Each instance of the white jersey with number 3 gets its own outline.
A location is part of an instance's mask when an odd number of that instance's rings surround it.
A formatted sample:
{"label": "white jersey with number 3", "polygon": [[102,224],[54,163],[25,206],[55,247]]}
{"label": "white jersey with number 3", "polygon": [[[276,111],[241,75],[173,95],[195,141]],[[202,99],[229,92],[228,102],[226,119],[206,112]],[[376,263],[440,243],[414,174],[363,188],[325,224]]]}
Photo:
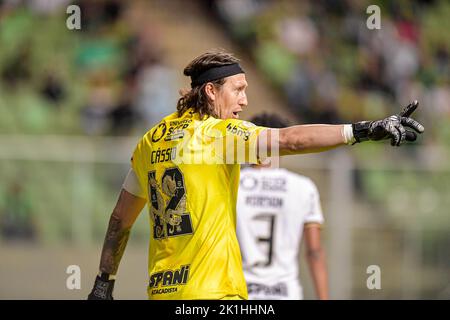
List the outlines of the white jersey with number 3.
{"label": "white jersey with number 3", "polygon": [[285,169],[259,168],[248,167],[241,171],[241,175],[237,206],[237,232],[242,254],[244,270],[249,295],[249,299],[303,299],[302,289],[299,278],[299,250],[302,237],[303,226],[308,223],[323,223],[323,218],[318,191],[314,183],[308,178],[291,172]]}

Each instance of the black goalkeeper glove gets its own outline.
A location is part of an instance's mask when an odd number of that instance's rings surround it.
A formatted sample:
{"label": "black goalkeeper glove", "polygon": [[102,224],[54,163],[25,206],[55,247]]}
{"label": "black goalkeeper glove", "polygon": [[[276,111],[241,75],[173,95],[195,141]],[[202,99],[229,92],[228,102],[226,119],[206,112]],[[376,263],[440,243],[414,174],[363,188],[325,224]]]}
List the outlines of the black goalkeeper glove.
{"label": "black goalkeeper glove", "polygon": [[114,279],[110,279],[110,275],[106,273],[103,273],[99,276],[98,274],[95,280],[94,286],[91,292],[88,296],[88,300],[114,300],[112,294],[114,287],[115,280]]}
{"label": "black goalkeeper glove", "polygon": [[415,111],[418,106],[417,99],[403,109],[400,113],[378,121],[363,121],[352,124],[353,134],[356,143],[369,140],[376,141],[386,139],[391,139],[391,146],[400,146],[405,141],[415,141],[417,137],[416,133],[411,130],[407,130],[405,127],[411,128],[418,133],[424,133],[424,127],[409,116]]}

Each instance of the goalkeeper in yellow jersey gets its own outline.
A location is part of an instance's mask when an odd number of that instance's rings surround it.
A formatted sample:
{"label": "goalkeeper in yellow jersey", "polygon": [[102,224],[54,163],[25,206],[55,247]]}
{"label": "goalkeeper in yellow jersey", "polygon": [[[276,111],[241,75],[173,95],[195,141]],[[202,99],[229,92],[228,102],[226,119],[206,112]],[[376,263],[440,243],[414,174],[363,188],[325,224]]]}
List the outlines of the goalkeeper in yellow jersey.
{"label": "goalkeeper in yellow jersey", "polygon": [[191,89],[183,94],[177,105],[177,112],[167,116],[147,132],[138,143],[132,156],[130,170],[125,180],[116,205],[111,215],[101,255],[99,272],[88,299],[113,299],[113,289],[120,261],[125,249],[132,225],[143,208],[147,203],[150,215],[150,240],[148,260],[149,281],[147,287],[149,299],[248,299],[247,291],[236,233],[236,205],[241,163],[258,164],[270,157],[323,151],[368,140],[390,139],[392,145],[397,146],[416,139],[416,132],[423,133],[424,127],[409,117],[418,105],[416,101],[410,104],[400,113],[378,121],[367,121],[343,125],[299,125],[279,129],[256,126],[249,122],[239,120],[239,114],[247,105],[246,89],[248,84],[238,59],[229,53],[220,50],[205,53],[193,60],[184,70],[184,75],[191,77]]}

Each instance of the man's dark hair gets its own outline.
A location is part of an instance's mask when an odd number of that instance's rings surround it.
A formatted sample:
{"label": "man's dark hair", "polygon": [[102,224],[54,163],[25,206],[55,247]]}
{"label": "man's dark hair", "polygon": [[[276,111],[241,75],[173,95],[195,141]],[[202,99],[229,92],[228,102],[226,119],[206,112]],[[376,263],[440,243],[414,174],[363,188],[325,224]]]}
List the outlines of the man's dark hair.
{"label": "man's dark hair", "polygon": [[[187,65],[183,71],[184,75],[193,78],[195,78],[210,68],[234,64],[239,62],[239,60],[231,54],[221,49],[210,51],[203,54],[196,58]],[[207,83],[202,84],[194,87],[189,91],[181,92],[182,95],[177,104],[177,110],[180,117],[187,109],[192,108],[199,113],[201,118],[205,116],[218,116],[212,106],[211,102],[205,92],[205,87]],[[216,87],[219,87],[223,85],[225,81],[223,78],[216,80],[210,82]]]}
{"label": "man's dark hair", "polygon": [[263,113],[250,118],[250,122],[254,123],[255,125],[270,128],[283,128],[289,126],[289,125],[288,121],[282,118],[276,114]]}

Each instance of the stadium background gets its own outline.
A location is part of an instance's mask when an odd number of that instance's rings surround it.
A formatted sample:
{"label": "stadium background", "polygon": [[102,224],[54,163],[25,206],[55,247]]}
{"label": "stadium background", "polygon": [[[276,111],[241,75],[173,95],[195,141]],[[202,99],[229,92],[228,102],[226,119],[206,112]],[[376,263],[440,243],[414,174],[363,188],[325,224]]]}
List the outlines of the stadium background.
{"label": "stadium background", "polygon": [[[295,123],[339,123],[378,118],[397,111],[413,98],[421,102],[415,117],[425,125],[426,132],[415,144],[393,149],[386,143],[365,144],[321,154],[284,158],[282,164],[292,170],[310,176],[318,184],[326,221],[323,233],[329,268],[331,297],[335,299],[450,299],[450,293],[450,152],[449,59],[450,2],[444,0],[412,1],[276,1],[272,0],[148,1],[118,1],[17,0],[0,2],[0,299],[84,299],[90,290],[96,273],[107,222],[128,167],[129,157],[138,138],[161,117],[175,110],[178,89],[189,85],[181,71],[192,58],[210,48],[223,47],[241,57],[247,73],[249,104],[241,118],[247,118],[262,111],[275,112]],[[117,299],[146,299],[148,220],[145,208],[135,225],[120,267],[115,293]],[[68,30],[66,7],[77,3],[81,8],[81,30]],[[381,9],[381,30],[368,30],[366,7],[376,3]],[[81,269],[81,290],[68,290],[66,267],[77,264]],[[381,290],[369,290],[366,285],[370,264],[381,267]],[[302,261],[301,269],[306,299],[315,298],[307,266]]]}

